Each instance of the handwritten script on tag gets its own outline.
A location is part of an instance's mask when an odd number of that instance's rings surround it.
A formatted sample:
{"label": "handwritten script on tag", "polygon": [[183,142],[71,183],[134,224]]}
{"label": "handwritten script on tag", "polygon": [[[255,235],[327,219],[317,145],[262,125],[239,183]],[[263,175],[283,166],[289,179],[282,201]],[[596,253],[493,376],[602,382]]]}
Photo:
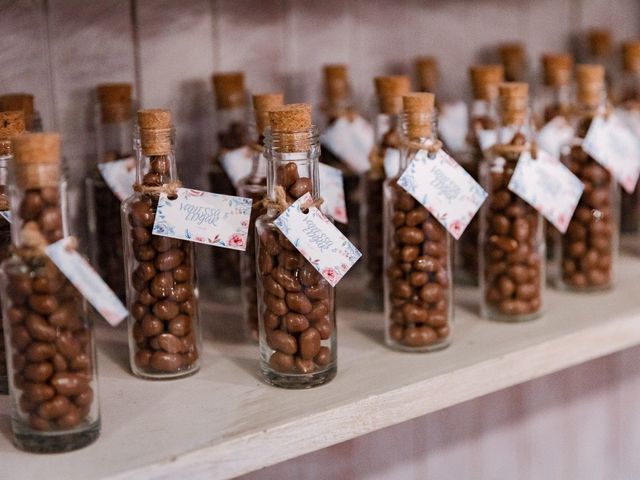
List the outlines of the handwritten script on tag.
{"label": "handwritten script on tag", "polygon": [[355,172],[359,174],[366,172],[370,168],[369,159],[369,154],[374,144],[374,131],[371,125],[359,115],[352,120],[342,117],[337,120],[328,128],[322,133],[321,138],[322,145],[326,146],[330,151],[336,155]]}
{"label": "handwritten script on tag", "polygon": [[463,232],[486,198],[487,194],[471,175],[443,150],[439,150],[433,158],[425,151],[420,150],[399,179],[398,184],[414,197],[419,202],[447,229],[455,239],[459,239]]}
{"label": "handwritten script on tag", "polygon": [[157,209],[152,233],[158,235],[242,251],[246,248],[252,200],[247,198],[223,195],[184,188],[178,188],[176,199],[170,200],[165,193],[161,193]]}
{"label": "handwritten script on tag", "polygon": [[400,150],[395,148],[386,148],[385,155],[383,161],[384,168],[386,177],[391,178],[397,175],[399,170],[400,164]]}
{"label": "handwritten script on tag", "polygon": [[468,132],[468,108],[466,103],[462,101],[458,101],[453,103],[446,103],[442,105],[442,110],[438,118],[438,132],[447,147],[451,151],[458,152],[464,150],[466,145],[466,140]]}
{"label": "handwritten script on tag", "polygon": [[602,115],[594,118],[583,142],[582,148],[599,163],[610,171],[627,193],[633,193],[640,174],[640,140],[616,114],[612,113],[606,120]]}
{"label": "handwritten script on tag", "polygon": [[311,194],[307,193],[290,205],[275,221],[275,225],[322,276],[333,286],[337,284],[362,255],[350,241],[315,207],[304,208],[312,202]]}
{"label": "handwritten script on tag", "polygon": [[46,246],[46,253],[58,268],[97,311],[113,326],[117,326],[129,313],[125,307],[114,293],[85,259],[80,254],[70,247],[71,242],[70,238],[65,238]]}
{"label": "handwritten script on tag", "polygon": [[348,222],[345,199],[343,176],[342,171],[338,169],[322,163],[319,164],[320,192],[324,201],[320,209],[339,223],[347,224]]}
{"label": "handwritten script on tag", "polygon": [[564,117],[558,116],[547,123],[538,133],[537,138],[537,142],[540,147],[554,157],[559,159],[562,147],[570,142],[574,135],[574,131],[570,124]]}
{"label": "handwritten script on tag", "polygon": [[128,157],[123,159],[107,162],[99,163],[98,168],[106,184],[121,202],[133,194],[133,185],[136,180],[136,160],[132,157]]}
{"label": "handwritten script on tag", "polygon": [[516,168],[508,186],[510,190],[519,196],[538,211],[562,233],[566,231],[584,189],[583,183],[563,164],[543,150],[538,150],[537,156],[534,160],[528,151],[523,152],[519,158]]}

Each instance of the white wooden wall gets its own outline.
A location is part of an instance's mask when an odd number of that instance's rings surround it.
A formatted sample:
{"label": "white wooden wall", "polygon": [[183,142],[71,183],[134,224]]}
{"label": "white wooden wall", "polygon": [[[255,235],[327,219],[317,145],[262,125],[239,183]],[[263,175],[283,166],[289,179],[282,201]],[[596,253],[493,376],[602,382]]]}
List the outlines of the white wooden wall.
{"label": "white wooden wall", "polygon": [[[179,170],[187,185],[204,187],[202,174],[211,148],[210,74],[214,71],[245,69],[250,91],[284,90],[288,101],[318,101],[320,69],[325,62],[348,62],[359,104],[366,109],[372,95],[372,77],[379,74],[409,72],[413,57],[420,54],[437,54],[442,68],[442,95],[450,99],[465,95],[468,64],[483,59],[499,41],[518,39],[526,42],[534,70],[541,52],[568,48],[570,35],[595,25],[611,28],[617,41],[640,36],[640,2],[634,0],[97,0],[0,0],[0,92],[19,91],[33,92],[46,129],[62,132],[65,156],[69,164],[76,205],[82,205],[80,183],[93,164],[94,148],[92,89],[99,82],[132,81],[141,107],[171,107],[177,125]],[[640,479],[640,415],[635,407],[640,401],[640,347],[503,391],[255,473],[248,478],[395,478],[480,479]],[[83,228],[83,211],[76,210],[76,227]]]}

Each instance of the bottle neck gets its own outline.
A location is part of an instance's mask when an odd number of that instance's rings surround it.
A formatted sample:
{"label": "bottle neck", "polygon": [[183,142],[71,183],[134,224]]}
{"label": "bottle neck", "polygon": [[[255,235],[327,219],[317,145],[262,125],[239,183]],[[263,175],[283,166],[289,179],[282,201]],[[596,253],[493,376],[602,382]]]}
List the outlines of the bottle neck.
{"label": "bottle neck", "polygon": [[99,123],[97,130],[97,140],[98,162],[100,163],[112,161],[128,157],[133,155],[133,147],[131,139],[133,135],[133,121],[131,119],[124,121],[105,123]]}
{"label": "bottle neck", "polygon": [[219,149],[229,150],[239,148],[247,144],[250,138],[247,127],[247,113],[244,105],[239,105],[230,108],[220,109],[216,110],[216,123],[215,127],[217,134],[218,145]]}
{"label": "bottle neck", "polygon": [[401,127],[400,165],[398,175],[401,175],[406,168],[420,150],[413,145],[435,146],[438,140],[437,133],[437,114],[435,111],[428,113],[404,113],[400,115]]}
{"label": "bottle neck", "polygon": [[399,115],[395,114],[379,113],[376,118],[375,127],[375,137],[376,145],[380,148],[399,148],[400,130],[399,126],[400,120]]}
{"label": "bottle neck", "polygon": [[510,110],[501,110],[499,114],[497,143],[500,145],[507,145],[524,142],[527,143],[533,140],[534,135],[531,116],[531,112],[529,106],[525,109],[517,112]]}
{"label": "bottle neck", "polygon": [[623,108],[640,109],[640,71],[625,71],[621,76],[617,94],[617,101]]}
{"label": "bottle neck", "polygon": [[137,167],[136,172],[137,183],[146,186],[159,186],[177,181],[178,179],[175,156],[175,131],[173,128],[167,129],[142,129],[136,126],[134,138],[134,146],[136,154],[136,161]]}

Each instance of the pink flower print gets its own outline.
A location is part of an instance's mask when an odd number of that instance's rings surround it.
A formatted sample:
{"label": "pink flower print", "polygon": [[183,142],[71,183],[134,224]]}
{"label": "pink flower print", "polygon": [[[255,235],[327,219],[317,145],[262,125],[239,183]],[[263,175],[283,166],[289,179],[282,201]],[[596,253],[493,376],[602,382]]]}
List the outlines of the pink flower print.
{"label": "pink flower print", "polygon": [[458,238],[461,234],[463,230],[463,226],[461,222],[462,221],[456,220],[450,224],[450,231],[452,235],[456,238]]}
{"label": "pink flower print", "polygon": [[333,268],[326,268],[321,271],[323,277],[328,280],[332,284],[337,280],[338,276],[336,272]]}
{"label": "pink flower print", "polygon": [[228,246],[240,247],[244,245],[244,240],[240,234],[234,233],[236,234],[232,234],[228,241]]}
{"label": "pink flower print", "polygon": [[338,220],[346,220],[346,212],[344,208],[340,207],[336,207],[333,213],[333,217]]}
{"label": "pink flower print", "polygon": [[196,236],[195,239],[195,241],[200,242],[205,242],[205,238],[201,236]]}

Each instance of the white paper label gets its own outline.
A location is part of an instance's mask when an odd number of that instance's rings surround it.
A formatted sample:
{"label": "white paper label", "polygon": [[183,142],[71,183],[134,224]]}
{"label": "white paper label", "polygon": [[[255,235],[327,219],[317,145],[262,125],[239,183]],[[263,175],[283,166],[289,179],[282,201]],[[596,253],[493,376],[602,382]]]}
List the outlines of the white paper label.
{"label": "white paper label", "polygon": [[85,259],[73,248],[71,239],[65,238],[46,246],[46,253],[58,268],[99,313],[113,326],[117,326],[129,313],[125,307],[114,293]]}
{"label": "white paper label", "polygon": [[468,133],[468,108],[466,103],[462,101],[458,101],[454,103],[443,104],[441,112],[438,119],[438,133],[448,148],[452,151],[456,152],[465,150],[466,146],[466,141]]}
{"label": "white paper label", "polygon": [[496,144],[497,140],[497,130],[489,129],[476,129],[476,135],[481,148],[484,151],[489,149]]}
{"label": "white paper label", "polygon": [[537,142],[539,147],[547,152],[552,156],[556,158],[560,158],[561,148],[569,143],[572,139],[574,135],[574,131],[570,124],[564,117],[558,116],[547,123],[539,132],[537,136]]}
{"label": "white paper label", "polygon": [[128,157],[123,159],[107,162],[99,163],[98,168],[106,184],[121,202],[133,194],[133,185],[136,181],[136,160],[132,157]]}
{"label": "white paper label", "polygon": [[452,158],[441,149],[432,157],[424,150],[420,150],[399,179],[398,184],[408,192],[430,212],[451,234],[455,239],[459,238],[488,195],[477,182]]}
{"label": "white paper label", "polygon": [[385,155],[383,161],[384,168],[386,177],[391,178],[397,175],[399,170],[400,164],[400,150],[395,148],[387,148],[385,151]]}
{"label": "white paper label", "polygon": [[543,150],[538,150],[536,159],[532,159],[530,152],[526,151],[520,155],[516,168],[508,186],[510,190],[519,196],[538,211],[562,233],[566,231],[584,189],[583,183],[563,164]]}
{"label": "white paper label", "polygon": [[630,129],[638,136],[640,137],[640,111],[636,110],[630,110],[619,108],[615,110],[616,114],[621,120],[625,122]]}
{"label": "white paper label", "polygon": [[237,186],[240,180],[250,174],[252,169],[253,155],[252,150],[247,146],[227,151],[222,156],[220,160],[223,168],[225,172],[234,186]]}
{"label": "white paper label", "polygon": [[[313,200],[308,192],[297,200],[275,220],[275,225],[311,264],[331,285],[335,286],[362,255],[357,249],[333,224],[321,211],[314,207],[306,208]],[[303,210],[308,210],[305,214]]]}
{"label": "white paper label", "polygon": [[333,153],[338,157],[355,172],[359,174],[366,172],[370,169],[369,154],[374,144],[374,131],[371,125],[359,115],[352,120],[342,117],[335,121],[330,127],[325,130],[321,136],[321,142]]}
{"label": "white paper label", "polygon": [[610,171],[614,177],[628,193],[633,193],[640,174],[640,140],[622,120],[613,112],[606,120],[603,116],[597,116],[593,120],[582,145],[583,149],[599,163]]}
{"label": "white paper label", "polygon": [[176,199],[170,200],[164,192],[160,195],[152,233],[158,235],[242,251],[246,249],[247,238],[252,202],[250,198],[230,196],[183,188],[178,188]]}
{"label": "white paper label", "polygon": [[342,171],[338,169],[325,164],[319,163],[320,193],[324,201],[321,207],[322,211],[340,223],[347,224],[348,222],[345,199],[343,176]]}
{"label": "white paper label", "polygon": [[11,212],[9,211],[0,211],[0,216],[5,219],[8,223],[12,223],[11,216]]}

